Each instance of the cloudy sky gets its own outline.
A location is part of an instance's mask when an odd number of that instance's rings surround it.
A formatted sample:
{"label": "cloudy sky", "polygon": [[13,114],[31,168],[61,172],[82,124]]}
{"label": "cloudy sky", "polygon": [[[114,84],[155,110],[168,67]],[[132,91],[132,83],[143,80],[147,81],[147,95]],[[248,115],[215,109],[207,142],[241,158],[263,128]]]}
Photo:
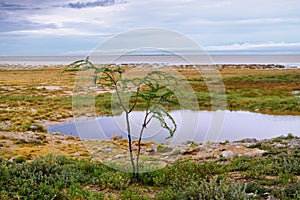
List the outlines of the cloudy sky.
{"label": "cloudy sky", "polygon": [[300,0],[294,0],[187,0],[153,0],[149,1],[141,0],[19,0],[0,0],[0,56],[19,55],[81,55],[85,54],[94,48],[100,43],[120,33],[139,28],[150,27],[165,28],[179,32],[194,40],[209,51],[218,53],[223,52],[231,53],[246,52],[291,53],[300,53]]}

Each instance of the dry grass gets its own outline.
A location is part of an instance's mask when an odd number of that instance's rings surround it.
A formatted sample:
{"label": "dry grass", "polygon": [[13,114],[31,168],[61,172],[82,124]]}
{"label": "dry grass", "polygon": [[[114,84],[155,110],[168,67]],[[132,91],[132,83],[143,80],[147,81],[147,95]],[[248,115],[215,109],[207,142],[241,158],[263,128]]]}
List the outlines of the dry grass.
{"label": "dry grass", "polygon": [[[78,158],[88,158],[90,155],[80,139],[68,136],[63,136],[59,134],[47,133],[38,133],[26,132],[22,133],[4,132],[0,132],[0,149],[0,157],[8,159],[11,158],[22,156],[28,160],[32,160],[38,157],[43,156],[50,154],[64,155],[69,157]],[[57,141],[61,141],[58,144]]]}

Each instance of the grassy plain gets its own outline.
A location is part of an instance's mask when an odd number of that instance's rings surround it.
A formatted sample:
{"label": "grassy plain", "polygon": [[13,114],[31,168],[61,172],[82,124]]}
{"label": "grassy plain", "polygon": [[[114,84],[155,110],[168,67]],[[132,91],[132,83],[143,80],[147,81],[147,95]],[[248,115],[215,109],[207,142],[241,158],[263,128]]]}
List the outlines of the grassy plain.
{"label": "grassy plain", "polygon": [[[46,120],[53,121],[59,121],[73,116],[72,109],[72,98],[74,83],[77,72],[69,72],[61,74],[63,68],[53,67],[47,67],[42,69],[10,71],[0,71],[0,129],[7,131],[17,130],[20,131],[28,130],[30,125],[41,124]],[[227,101],[227,109],[232,110],[243,110],[271,114],[296,115],[300,115],[300,99],[295,96],[292,92],[300,89],[300,70],[295,69],[285,70],[234,69],[222,69],[220,70],[225,88]],[[211,99],[205,82],[196,70],[185,70],[179,68],[179,71],[185,78],[192,87],[196,96],[197,96],[200,110],[211,110]],[[111,114],[111,93],[101,93],[96,96],[96,113],[107,115]],[[138,107],[142,110],[143,104],[141,103]]]}

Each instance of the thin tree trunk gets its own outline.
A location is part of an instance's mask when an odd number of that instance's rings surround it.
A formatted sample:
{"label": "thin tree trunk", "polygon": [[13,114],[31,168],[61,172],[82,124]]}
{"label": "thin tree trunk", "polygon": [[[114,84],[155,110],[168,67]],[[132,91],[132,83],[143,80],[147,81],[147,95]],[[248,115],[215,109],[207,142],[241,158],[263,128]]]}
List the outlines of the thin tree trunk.
{"label": "thin tree trunk", "polygon": [[132,171],[134,175],[135,173],[135,167],[133,155],[132,146],[131,133],[129,119],[129,114],[128,112],[124,112],[126,113],[127,132],[128,134],[128,143],[130,155],[131,162],[132,166]]}
{"label": "thin tree trunk", "polygon": [[136,163],[136,176],[138,179],[139,174],[138,176],[139,172],[139,159],[141,148],[141,141],[144,130],[146,128],[148,115],[149,115],[148,108],[146,111],[146,115],[145,115],[143,124],[139,135],[138,146],[137,158]]}
{"label": "thin tree trunk", "polygon": [[146,126],[143,124],[142,128],[140,132],[138,143],[138,150],[137,154],[136,167],[137,177],[138,179],[139,167],[139,159],[141,148],[141,140],[143,132]]}
{"label": "thin tree trunk", "polygon": [[135,167],[133,153],[132,149],[132,145],[131,132],[129,120],[129,113],[132,111],[128,111],[125,107],[120,96],[118,88],[117,83],[114,79],[113,77],[108,74],[111,78],[111,79],[114,83],[115,87],[115,89],[117,96],[122,108],[124,111],[126,115],[127,135],[128,133],[128,143],[130,155],[130,157],[132,168],[132,173],[135,174]]}

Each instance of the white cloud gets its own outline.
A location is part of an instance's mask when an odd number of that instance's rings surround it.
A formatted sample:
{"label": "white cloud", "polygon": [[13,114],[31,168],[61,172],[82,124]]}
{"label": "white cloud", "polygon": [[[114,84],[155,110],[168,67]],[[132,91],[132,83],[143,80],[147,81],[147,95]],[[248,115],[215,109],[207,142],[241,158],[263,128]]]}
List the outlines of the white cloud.
{"label": "white cloud", "polygon": [[221,25],[226,26],[231,25],[229,26],[238,25],[255,25],[266,24],[266,25],[282,23],[300,23],[300,18],[251,18],[247,19],[240,19],[220,20],[214,20],[198,19],[187,21],[186,25]]}
{"label": "white cloud", "polygon": [[[126,3],[113,5],[104,7],[98,6],[87,6],[83,9],[76,9],[63,6],[71,3],[82,2],[82,5],[91,5],[87,2],[96,2],[100,0],[46,0],[42,1],[34,0],[10,0],[9,3],[27,9],[3,10],[0,17],[1,35],[1,42],[17,36],[18,38],[32,36],[30,37],[42,36],[45,40],[52,36],[77,36],[80,41],[80,37],[92,37],[95,43],[99,43],[103,38],[129,30],[142,27],[161,27],[181,32],[196,40],[200,43],[213,48],[221,47],[227,49],[226,44],[238,43],[234,48],[246,48],[246,40],[250,44],[248,48],[255,48],[250,46],[254,44],[268,44],[269,41],[278,44],[282,41],[287,44],[295,43],[299,42],[300,28],[300,15],[299,10],[300,4],[300,0],[247,0],[243,1],[237,0],[155,0],[148,1],[136,0],[125,0]],[[289,48],[282,45],[275,48]],[[17,39],[9,41],[18,43]],[[57,43],[63,43],[63,40],[58,40]],[[82,49],[87,49],[87,46],[82,46]],[[101,38],[93,37],[100,35]],[[30,9],[34,7],[40,9]],[[227,48],[232,48],[231,44]]]}
{"label": "white cloud", "polygon": [[70,36],[74,35],[81,36],[87,36],[100,35],[99,33],[93,32],[83,31],[70,28],[46,28],[44,29],[26,30],[22,30],[5,32],[1,32],[0,35],[21,35],[34,36],[38,35],[39,36],[48,35],[55,36],[53,35],[60,36],[64,36],[68,35]]}
{"label": "white cloud", "polygon": [[92,7],[103,7],[112,6],[118,4],[122,4],[126,2],[123,0],[95,0],[97,1],[80,2],[72,3],[68,3],[65,7],[75,8],[76,9],[80,9]]}
{"label": "white cloud", "polygon": [[281,42],[279,43],[269,42],[267,43],[248,43],[238,44],[238,43],[227,45],[212,46],[208,46],[207,45],[206,50],[211,51],[229,51],[248,50],[270,50],[274,49],[291,48],[298,48],[296,49],[300,50],[300,42],[294,43],[289,43]]}

